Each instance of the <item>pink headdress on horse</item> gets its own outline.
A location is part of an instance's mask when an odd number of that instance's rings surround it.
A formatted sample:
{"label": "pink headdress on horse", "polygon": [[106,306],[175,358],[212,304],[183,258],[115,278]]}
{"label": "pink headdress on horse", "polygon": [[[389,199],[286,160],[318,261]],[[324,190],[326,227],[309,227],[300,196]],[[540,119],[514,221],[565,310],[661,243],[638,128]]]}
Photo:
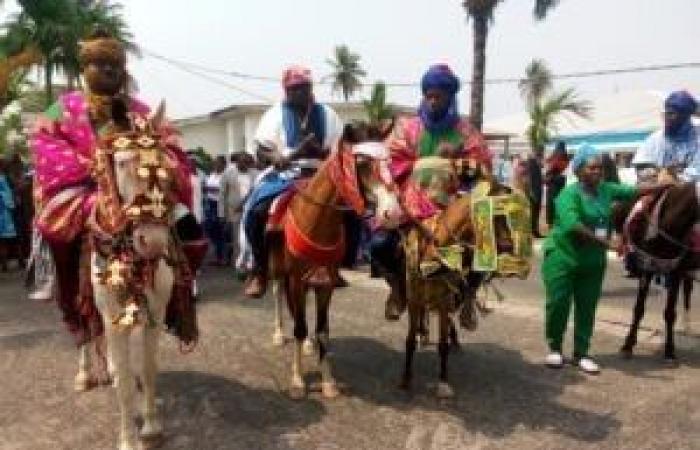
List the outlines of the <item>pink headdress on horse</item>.
{"label": "pink headdress on horse", "polygon": [[282,84],[285,89],[295,86],[303,84],[312,84],[313,81],[312,76],[310,69],[297,65],[293,65],[284,70]]}

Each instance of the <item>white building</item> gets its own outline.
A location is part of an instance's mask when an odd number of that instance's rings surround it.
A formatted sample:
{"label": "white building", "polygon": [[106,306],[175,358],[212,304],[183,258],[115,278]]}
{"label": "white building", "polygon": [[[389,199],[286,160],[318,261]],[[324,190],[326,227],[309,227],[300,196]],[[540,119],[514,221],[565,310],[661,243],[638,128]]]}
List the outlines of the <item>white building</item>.
{"label": "white building", "polygon": [[[254,135],[263,113],[272,105],[260,103],[258,104],[244,104],[234,105],[203,115],[174,121],[175,126],[181,131],[184,148],[189,149],[202,147],[212,156],[229,154],[245,150],[250,151],[254,150]],[[365,120],[366,116],[362,102],[331,102],[326,104],[335,110],[345,123],[355,120]],[[412,113],[415,108],[393,106],[398,113]]]}

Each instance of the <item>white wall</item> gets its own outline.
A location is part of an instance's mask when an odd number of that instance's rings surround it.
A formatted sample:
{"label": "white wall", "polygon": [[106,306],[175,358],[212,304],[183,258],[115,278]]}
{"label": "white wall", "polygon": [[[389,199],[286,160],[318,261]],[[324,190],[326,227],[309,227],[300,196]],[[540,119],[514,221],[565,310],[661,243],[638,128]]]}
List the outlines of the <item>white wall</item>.
{"label": "white wall", "polygon": [[202,146],[209,154],[213,155],[226,154],[228,151],[225,122],[222,120],[211,120],[209,121],[186,125],[180,125],[179,129],[182,135],[183,145],[185,149],[190,149]]}

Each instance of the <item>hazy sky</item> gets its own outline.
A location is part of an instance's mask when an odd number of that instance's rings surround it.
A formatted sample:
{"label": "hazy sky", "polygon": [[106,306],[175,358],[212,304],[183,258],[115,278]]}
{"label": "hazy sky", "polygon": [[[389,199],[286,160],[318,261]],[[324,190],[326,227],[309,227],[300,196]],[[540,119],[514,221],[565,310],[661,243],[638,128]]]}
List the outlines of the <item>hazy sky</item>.
{"label": "hazy sky", "polygon": [[[277,77],[288,63],[300,63],[309,66],[318,78],[329,73],[329,68],[325,61],[336,44],[346,44],[361,55],[368,82],[380,79],[390,82],[417,82],[427,66],[436,62],[448,62],[464,79],[469,79],[472,57],[471,32],[459,0],[126,0],[124,4],[126,17],[139,44],[147,50],[172,58],[214,68]],[[487,78],[518,77],[532,58],[544,58],[554,73],[558,73],[684,62],[700,62],[700,26],[700,0],[562,0],[544,22],[535,22],[532,16],[532,0],[505,0],[497,9],[489,36],[487,54]],[[146,55],[141,60],[132,60],[131,70],[139,82],[142,96],[152,102],[164,96],[168,101],[171,116],[180,117],[204,113],[237,102],[259,101],[227,87],[204,80]],[[587,98],[594,98],[619,90],[688,88],[700,95],[700,68],[562,81],[557,82],[558,87],[576,86]],[[485,100],[485,114],[488,119],[519,111],[523,107],[516,85],[488,85]],[[255,82],[211,74],[229,84],[268,98],[277,99],[282,91],[277,83]],[[396,88],[389,90],[390,100],[407,105],[415,105],[419,96],[418,88]],[[465,85],[460,95],[461,108],[467,113],[469,85]],[[321,100],[331,97],[327,89],[318,88]]]}

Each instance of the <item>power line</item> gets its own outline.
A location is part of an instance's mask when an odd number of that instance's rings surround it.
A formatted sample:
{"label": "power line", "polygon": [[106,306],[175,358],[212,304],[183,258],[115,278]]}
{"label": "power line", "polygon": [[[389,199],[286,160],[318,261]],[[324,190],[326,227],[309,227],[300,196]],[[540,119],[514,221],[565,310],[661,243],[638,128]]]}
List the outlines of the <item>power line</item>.
{"label": "power line", "polygon": [[[580,71],[553,75],[552,79],[566,79],[587,78],[622,74],[681,69],[700,68],[700,62],[687,62],[681,63],[636,66],[624,68],[596,70],[592,71]],[[143,54],[179,67],[184,70],[195,70],[218,74],[240,79],[281,84],[281,79],[267,76],[255,75],[237,71],[232,71],[209,67],[164,56],[143,48]],[[521,81],[523,77],[507,77],[505,78],[493,78],[484,80],[484,84],[513,84]],[[385,82],[387,87],[418,87],[419,83],[401,82]],[[320,85],[331,85],[332,82],[320,80],[314,82]],[[371,87],[373,83],[362,83],[362,87]],[[471,80],[461,80],[466,84],[471,84]]]}
{"label": "power line", "polygon": [[[212,83],[217,84],[261,101],[268,102],[272,100],[268,97],[240,87],[231,83],[201,72],[200,70],[205,70],[205,68],[196,69],[192,69],[192,64],[182,62],[168,58],[156,56],[145,50],[143,50],[143,54],[148,54],[192,75],[199,77]],[[210,68],[206,70],[211,72]]]}

